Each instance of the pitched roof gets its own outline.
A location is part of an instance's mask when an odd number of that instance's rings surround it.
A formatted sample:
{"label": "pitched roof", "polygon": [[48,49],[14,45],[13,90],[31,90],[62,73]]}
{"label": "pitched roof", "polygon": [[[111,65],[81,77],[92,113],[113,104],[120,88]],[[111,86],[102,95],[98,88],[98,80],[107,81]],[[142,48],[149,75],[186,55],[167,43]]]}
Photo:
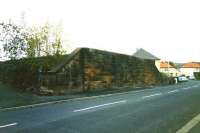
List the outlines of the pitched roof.
{"label": "pitched roof", "polygon": [[61,69],[75,57],[73,56],[76,56],[81,50],[81,48],[78,48],[76,49],[70,54],[68,56],[63,62],[48,72],[53,73],[60,71],[59,70]]}
{"label": "pitched roof", "polygon": [[141,48],[139,49],[132,55],[138,58],[145,59],[155,60],[159,60],[159,58],[150,53],[145,50]]}
{"label": "pitched roof", "polygon": [[172,66],[172,65],[165,61],[161,61],[160,64],[160,68],[176,68]]}
{"label": "pitched roof", "polygon": [[182,68],[200,68],[200,63],[196,62],[188,62],[190,63],[186,63],[182,65]]}

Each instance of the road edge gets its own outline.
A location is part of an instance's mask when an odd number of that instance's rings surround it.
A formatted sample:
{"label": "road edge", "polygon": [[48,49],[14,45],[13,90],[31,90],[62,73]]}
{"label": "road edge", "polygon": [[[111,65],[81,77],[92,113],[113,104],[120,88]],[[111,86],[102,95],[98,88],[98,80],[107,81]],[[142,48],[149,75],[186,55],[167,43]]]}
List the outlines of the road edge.
{"label": "road edge", "polygon": [[130,91],[115,93],[108,94],[93,96],[83,97],[77,98],[67,99],[59,100],[48,102],[43,102],[35,104],[20,106],[6,108],[2,108],[2,110],[0,107],[0,111],[4,112],[2,111],[9,111],[13,110],[20,109],[32,108],[46,105],[55,104],[66,102],[75,101],[84,100],[98,98],[107,97],[117,95],[115,96],[120,95],[131,93],[137,93],[149,90],[153,90],[157,89],[157,87],[155,88],[146,89],[134,91],[135,90],[131,91]]}

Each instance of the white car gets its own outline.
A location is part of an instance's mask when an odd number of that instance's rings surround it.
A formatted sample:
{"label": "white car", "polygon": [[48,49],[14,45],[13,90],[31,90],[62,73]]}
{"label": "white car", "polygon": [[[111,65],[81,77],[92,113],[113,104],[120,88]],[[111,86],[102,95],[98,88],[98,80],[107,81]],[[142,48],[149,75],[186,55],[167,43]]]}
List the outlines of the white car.
{"label": "white car", "polygon": [[186,76],[181,76],[179,77],[178,78],[179,83],[180,82],[184,82],[188,81],[188,78],[184,77]]}

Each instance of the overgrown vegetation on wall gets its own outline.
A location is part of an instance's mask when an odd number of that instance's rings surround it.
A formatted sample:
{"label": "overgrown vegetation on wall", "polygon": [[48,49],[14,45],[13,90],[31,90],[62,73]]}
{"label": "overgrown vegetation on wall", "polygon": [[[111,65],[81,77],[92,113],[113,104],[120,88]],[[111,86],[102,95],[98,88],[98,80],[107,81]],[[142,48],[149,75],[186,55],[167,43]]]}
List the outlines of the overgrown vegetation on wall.
{"label": "overgrown vegetation on wall", "polygon": [[13,60],[2,62],[0,65],[0,80],[5,83],[21,88],[24,88],[38,85],[38,81],[39,71],[47,71],[51,70],[54,66],[58,65],[59,63],[63,61],[63,59],[67,57],[67,55],[64,55],[60,56],[51,56],[35,58],[26,58],[18,60]]}

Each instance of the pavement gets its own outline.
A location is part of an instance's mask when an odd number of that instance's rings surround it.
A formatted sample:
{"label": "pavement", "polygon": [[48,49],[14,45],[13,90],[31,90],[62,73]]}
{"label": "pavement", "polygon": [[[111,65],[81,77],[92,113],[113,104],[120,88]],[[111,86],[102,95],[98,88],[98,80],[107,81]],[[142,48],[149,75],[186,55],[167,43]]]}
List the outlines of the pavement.
{"label": "pavement", "polygon": [[20,89],[18,89],[8,85],[6,85],[0,82],[0,110],[2,109],[13,108],[17,108],[22,106],[26,106],[43,105],[50,103],[54,103],[58,101],[64,101],[77,98],[90,97],[92,97],[97,96],[102,95],[100,96],[115,93],[119,93],[124,92],[142,90],[146,89],[150,89],[154,86],[142,87],[127,87],[121,88],[123,87],[104,89],[106,90],[90,91],[82,93],[74,93],[65,95],[57,96],[41,96],[34,94],[30,93],[32,92],[27,92]]}
{"label": "pavement", "polygon": [[[51,104],[29,108],[22,108],[6,111],[0,111],[0,133],[46,133],[44,132],[53,133],[174,133],[185,125],[190,120],[200,113],[200,81],[190,81],[188,82],[171,86],[157,87],[136,92],[130,91],[126,93],[116,94],[101,97],[76,99],[71,101],[62,102],[55,104]],[[195,126],[192,130],[199,130]]]}
{"label": "pavement", "polygon": [[12,87],[8,85],[6,85],[0,82],[0,109],[16,107],[20,106],[24,106],[28,105],[37,104],[56,101],[58,100],[69,99],[80,97],[82,97],[85,95],[75,94],[77,95],[72,95],[54,96],[40,96],[33,94],[29,92],[26,92],[16,88]]}

